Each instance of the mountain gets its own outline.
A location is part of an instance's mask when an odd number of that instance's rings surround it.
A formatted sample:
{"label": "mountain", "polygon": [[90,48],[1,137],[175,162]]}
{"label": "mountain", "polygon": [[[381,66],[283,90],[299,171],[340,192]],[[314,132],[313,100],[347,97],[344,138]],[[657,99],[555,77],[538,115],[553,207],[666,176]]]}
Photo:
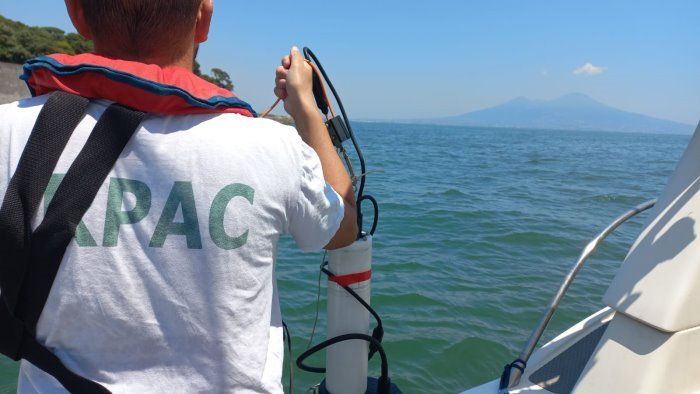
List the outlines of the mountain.
{"label": "mountain", "polygon": [[693,132],[694,126],[620,110],[603,104],[583,94],[573,93],[551,100],[535,100],[519,97],[500,105],[482,110],[470,112],[458,116],[427,120],[434,124],[521,128],[556,129],[662,133],[677,134],[688,134]]}

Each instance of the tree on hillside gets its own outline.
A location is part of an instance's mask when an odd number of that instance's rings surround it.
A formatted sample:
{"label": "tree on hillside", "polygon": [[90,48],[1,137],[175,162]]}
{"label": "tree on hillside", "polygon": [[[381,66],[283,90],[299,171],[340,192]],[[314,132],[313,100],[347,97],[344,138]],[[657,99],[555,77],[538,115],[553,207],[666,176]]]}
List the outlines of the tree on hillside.
{"label": "tree on hillside", "polygon": [[[77,33],[66,33],[61,29],[54,27],[31,27],[19,22],[8,19],[0,15],[0,61],[21,64],[34,57],[54,53],[63,53],[71,55],[91,52],[93,48],[92,42],[85,39]],[[218,68],[213,68],[210,75],[201,73],[199,64],[195,60],[194,73],[202,78],[227,90],[233,90],[234,86],[228,73]]]}
{"label": "tree on hillside", "polygon": [[[22,64],[33,57],[54,53],[63,53],[71,55],[86,53],[93,51],[93,44],[76,33],[66,33],[61,29],[54,27],[31,27],[19,22],[8,19],[0,15],[0,61],[18,64]],[[234,86],[228,73],[218,68],[213,68],[210,75],[201,73],[199,64],[195,60],[194,73],[204,79],[228,90],[233,90]]]}
{"label": "tree on hillside", "polygon": [[231,91],[234,89],[234,85],[232,82],[228,73],[218,68],[212,68],[213,80],[211,82],[223,88]]}
{"label": "tree on hillside", "polygon": [[75,54],[85,53],[92,52],[93,48],[92,42],[85,39],[80,35],[76,33],[69,33],[64,37],[69,44],[74,50]]}
{"label": "tree on hillside", "polygon": [[234,91],[234,85],[228,73],[218,68],[213,68],[210,72],[214,75],[203,74],[201,71],[201,67],[199,63],[195,60],[193,68],[193,72],[198,76],[205,80],[230,91]]}
{"label": "tree on hillside", "polygon": [[74,33],[65,34],[64,30],[54,27],[31,27],[19,22],[8,19],[0,16],[0,61],[20,64],[33,57],[57,52],[71,54],[85,53],[91,51],[93,47],[91,42]]}

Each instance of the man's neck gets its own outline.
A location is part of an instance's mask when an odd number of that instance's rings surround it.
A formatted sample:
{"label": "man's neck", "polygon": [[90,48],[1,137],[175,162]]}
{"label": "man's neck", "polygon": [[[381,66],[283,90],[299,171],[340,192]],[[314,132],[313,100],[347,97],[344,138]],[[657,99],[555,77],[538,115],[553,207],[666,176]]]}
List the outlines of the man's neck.
{"label": "man's neck", "polygon": [[98,55],[116,59],[134,61],[146,64],[154,64],[163,68],[172,67],[180,67],[193,71],[194,55],[194,47],[184,51],[183,55],[177,56],[173,56],[172,53],[153,54],[145,55],[137,55],[101,46],[96,43],[94,53]]}

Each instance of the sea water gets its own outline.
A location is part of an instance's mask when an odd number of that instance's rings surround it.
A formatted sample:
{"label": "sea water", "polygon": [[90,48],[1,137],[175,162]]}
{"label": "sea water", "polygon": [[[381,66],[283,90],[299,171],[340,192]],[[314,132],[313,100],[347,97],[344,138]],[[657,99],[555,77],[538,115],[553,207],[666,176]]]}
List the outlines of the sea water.
{"label": "sea water", "polygon": [[[399,124],[355,123],[355,131],[367,164],[366,191],[379,201],[379,224],[374,237],[372,303],[383,319],[385,329],[384,346],[389,359],[391,378],[406,393],[453,393],[498,377],[504,365],[516,357],[549,300],[584,246],[613,219],[638,204],[658,196],[688,142],[690,136],[541,130],[496,129]],[[550,325],[541,344],[601,307],[601,297],[648,217],[643,214],[624,225],[603,244],[579,274]],[[291,332],[294,358],[306,349],[316,313],[318,269],[324,255],[299,253],[290,239],[283,239],[279,254],[277,272],[283,316]],[[0,393],[15,391],[17,366],[3,359],[0,363]],[[294,392],[303,393],[323,377],[294,369]],[[315,344],[325,339],[325,281],[323,277]],[[366,230],[371,226],[372,211],[368,202],[363,205]],[[378,355],[370,363],[370,375],[379,375]],[[315,366],[323,366],[323,354],[306,361]],[[285,389],[288,389],[288,359],[285,359]]]}

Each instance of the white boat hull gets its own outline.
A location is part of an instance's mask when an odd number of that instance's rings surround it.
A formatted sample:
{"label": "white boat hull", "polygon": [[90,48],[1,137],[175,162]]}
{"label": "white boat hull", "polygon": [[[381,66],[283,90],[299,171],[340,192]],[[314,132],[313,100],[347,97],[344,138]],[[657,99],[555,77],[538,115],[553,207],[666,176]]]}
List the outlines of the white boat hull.
{"label": "white boat hull", "polygon": [[[545,345],[533,353],[528,363],[528,365],[518,385],[510,389],[511,394],[534,392],[549,393],[553,391],[546,390],[543,386],[547,387],[560,382],[551,381],[554,377],[544,382],[534,382],[531,380],[538,380],[531,375],[535,374],[558,356],[597,330],[600,329],[610,322],[615,312],[609,308],[604,308],[591,316],[575,325],[549,342]],[[462,394],[494,394],[498,392],[499,384],[498,379],[460,393]]]}

